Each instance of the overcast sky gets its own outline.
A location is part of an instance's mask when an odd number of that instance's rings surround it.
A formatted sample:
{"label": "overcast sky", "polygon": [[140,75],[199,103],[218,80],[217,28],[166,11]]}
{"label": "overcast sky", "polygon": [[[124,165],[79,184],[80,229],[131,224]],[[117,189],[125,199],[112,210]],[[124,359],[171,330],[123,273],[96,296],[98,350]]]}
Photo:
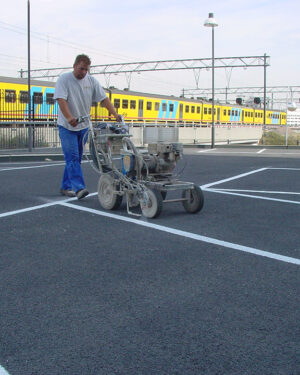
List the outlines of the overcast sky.
{"label": "overcast sky", "polygon": [[[271,66],[267,68],[267,85],[272,86],[300,85],[300,29],[299,25],[300,7],[300,0],[253,0],[249,1],[233,0],[213,0],[209,1],[197,0],[109,0],[31,0],[31,69],[72,66],[75,56],[80,53],[87,53],[92,58],[92,65],[108,63],[174,59],[211,58],[211,29],[203,26],[209,12],[213,12],[219,25],[215,30],[215,57],[248,56],[261,56],[265,53],[270,56]],[[6,76],[19,77],[19,69],[27,69],[27,0],[1,0],[0,25],[0,57],[1,75]],[[194,88],[196,84],[192,70],[171,72],[148,72],[132,76],[130,89],[146,92],[179,95],[183,88]],[[263,68],[227,69],[216,69],[215,87],[263,86]],[[207,88],[211,87],[211,71],[201,70],[199,83],[200,87]],[[111,76],[110,84],[122,89],[128,86],[125,76]],[[105,86],[104,76],[96,75],[101,83]]]}

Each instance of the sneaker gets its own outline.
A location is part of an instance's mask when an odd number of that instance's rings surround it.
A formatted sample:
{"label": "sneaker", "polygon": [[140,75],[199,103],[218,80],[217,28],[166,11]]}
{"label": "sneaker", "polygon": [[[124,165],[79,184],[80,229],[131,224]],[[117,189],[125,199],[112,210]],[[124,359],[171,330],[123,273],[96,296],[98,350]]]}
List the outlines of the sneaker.
{"label": "sneaker", "polygon": [[77,191],[76,195],[78,200],[83,198],[87,196],[89,193],[87,190],[88,189],[82,189],[78,191]]}
{"label": "sneaker", "polygon": [[68,190],[60,189],[61,196],[62,195],[70,197],[75,197],[76,195],[76,193],[72,190]]}

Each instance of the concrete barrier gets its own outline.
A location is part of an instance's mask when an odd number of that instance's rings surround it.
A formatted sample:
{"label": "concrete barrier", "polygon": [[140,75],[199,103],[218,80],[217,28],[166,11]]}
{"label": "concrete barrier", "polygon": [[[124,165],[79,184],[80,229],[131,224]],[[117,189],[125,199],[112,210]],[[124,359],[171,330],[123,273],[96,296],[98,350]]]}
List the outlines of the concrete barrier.
{"label": "concrete barrier", "polygon": [[[148,143],[156,142],[156,139],[163,141],[179,142],[185,145],[190,144],[211,144],[211,126],[187,125],[183,126],[171,124],[167,125],[147,124],[142,124],[138,125],[130,125],[130,132],[133,142],[138,146],[142,146]],[[257,142],[261,139],[263,132],[263,126],[237,125],[215,125],[215,144],[225,144],[236,143]],[[18,142],[23,144],[27,142],[28,134],[28,128],[24,126],[12,126],[0,127],[0,147],[3,149],[18,148]],[[60,147],[60,142],[57,128],[52,126],[37,126],[34,130],[34,137],[35,147]]]}

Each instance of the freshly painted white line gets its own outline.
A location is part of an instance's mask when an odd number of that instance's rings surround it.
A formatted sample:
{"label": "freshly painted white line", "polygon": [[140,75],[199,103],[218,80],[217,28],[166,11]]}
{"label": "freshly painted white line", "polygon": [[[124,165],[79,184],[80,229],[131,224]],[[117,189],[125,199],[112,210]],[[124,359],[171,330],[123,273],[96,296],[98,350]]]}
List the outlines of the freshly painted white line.
{"label": "freshly painted white line", "polygon": [[[77,199],[75,196],[74,198],[70,198],[62,200],[55,201],[39,205],[25,208],[17,210],[7,212],[3,213],[0,213],[0,218],[5,217],[6,217],[22,213],[33,211],[40,209],[57,205],[63,202],[77,201]],[[96,192],[94,193],[90,193],[89,196],[93,196],[99,193]]]}
{"label": "freshly painted white line", "polygon": [[[273,191],[264,191],[252,190],[234,189],[230,189],[216,188],[212,190],[225,191],[239,192],[256,193],[272,194],[276,194],[293,195],[300,195],[300,192],[291,192]],[[210,190],[209,188],[208,190]]]}
{"label": "freshly painted white line", "polygon": [[222,194],[232,195],[249,198],[265,200],[280,202],[285,203],[289,203],[293,204],[300,205],[300,202],[298,201],[287,200],[272,198],[261,196],[252,195],[246,194],[241,194],[228,191],[225,191],[221,189],[211,189],[203,188],[202,190],[206,191],[211,192]]}
{"label": "freshly painted white line", "polygon": [[0,172],[5,171],[16,170],[20,170],[31,169],[40,168],[51,167],[59,165],[63,165],[66,163],[63,163],[59,162],[61,163],[51,164],[41,165],[35,166],[19,167],[5,168],[1,169],[0,167]]}
{"label": "freshly painted white line", "polygon": [[258,173],[266,170],[269,168],[261,168],[259,169],[245,173],[235,176],[225,179],[221,180],[211,183],[199,186],[203,189],[209,188],[209,187],[217,185],[223,183],[231,181],[237,179],[245,177],[255,173]]}
{"label": "freshly painted white line", "polygon": [[0,375],[9,375],[9,374],[0,364]]}
{"label": "freshly painted white line", "polygon": [[196,151],[199,153],[204,153],[214,151],[217,149],[215,148],[211,149]]}
{"label": "freshly painted white line", "polygon": [[[49,164],[33,166],[19,167],[5,168],[1,169],[0,167],[0,172],[5,171],[15,170],[32,169],[39,168],[52,167],[60,165],[65,165],[65,163],[63,162],[55,163],[55,161],[53,162],[56,164]],[[89,163],[89,161],[82,161],[82,163]]]}
{"label": "freshly painted white line", "polygon": [[284,262],[293,264],[300,265],[300,259],[289,257],[274,253],[269,252],[254,248],[232,243],[200,235],[193,233],[162,226],[154,223],[133,218],[110,213],[89,208],[72,204],[65,202],[61,202],[60,205],[81,211],[83,211],[101,216],[107,217],[118,220],[123,221],[157,230],[164,232],[207,243],[214,245],[220,246],[231,249],[237,250],[243,252],[261,256]]}
{"label": "freshly painted white line", "polygon": [[275,170],[287,170],[296,171],[300,171],[300,168],[291,168],[275,167],[269,167],[266,169]]}
{"label": "freshly painted white line", "polygon": [[[257,154],[256,150],[242,151],[236,151],[220,149],[211,149],[216,151],[218,151],[212,154],[213,156],[217,156],[221,154],[231,154],[235,155],[242,154],[248,154],[257,155]],[[282,156],[286,156],[295,155],[300,156],[300,153],[298,152],[282,152],[279,154],[275,152],[271,152],[269,151],[267,155],[270,156],[274,155],[279,157]],[[199,153],[202,151],[196,151]]]}
{"label": "freshly painted white line", "polygon": [[[56,202],[52,202],[40,205],[29,207],[13,211],[6,212],[4,213],[0,213],[0,218],[1,218],[18,214],[32,211],[48,207],[53,206],[58,204],[58,201],[54,201]],[[77,199],[75,198],[69,198],[72,199]]]}
{"label": "freshly painted white line", "polygon": [[262,149],[256,153],[259,154],[267,150],[265,149]]}

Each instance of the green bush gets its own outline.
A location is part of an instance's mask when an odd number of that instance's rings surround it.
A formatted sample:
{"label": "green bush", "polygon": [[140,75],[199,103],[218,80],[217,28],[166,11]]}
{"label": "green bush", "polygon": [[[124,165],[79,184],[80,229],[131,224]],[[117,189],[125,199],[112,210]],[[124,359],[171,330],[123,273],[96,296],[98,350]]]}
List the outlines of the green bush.
{"label": "green bush", "polygon": [[[265,132],[259,142],[259,145],[286,145],[286,138],[285,134],[280,134],[276,132],[272,131],[268,131],[270,132]],[[298,134],[292,134],[288,136],[288,145],[292,146],[293,145],[299,145],[300,143],[300,135]]]}

